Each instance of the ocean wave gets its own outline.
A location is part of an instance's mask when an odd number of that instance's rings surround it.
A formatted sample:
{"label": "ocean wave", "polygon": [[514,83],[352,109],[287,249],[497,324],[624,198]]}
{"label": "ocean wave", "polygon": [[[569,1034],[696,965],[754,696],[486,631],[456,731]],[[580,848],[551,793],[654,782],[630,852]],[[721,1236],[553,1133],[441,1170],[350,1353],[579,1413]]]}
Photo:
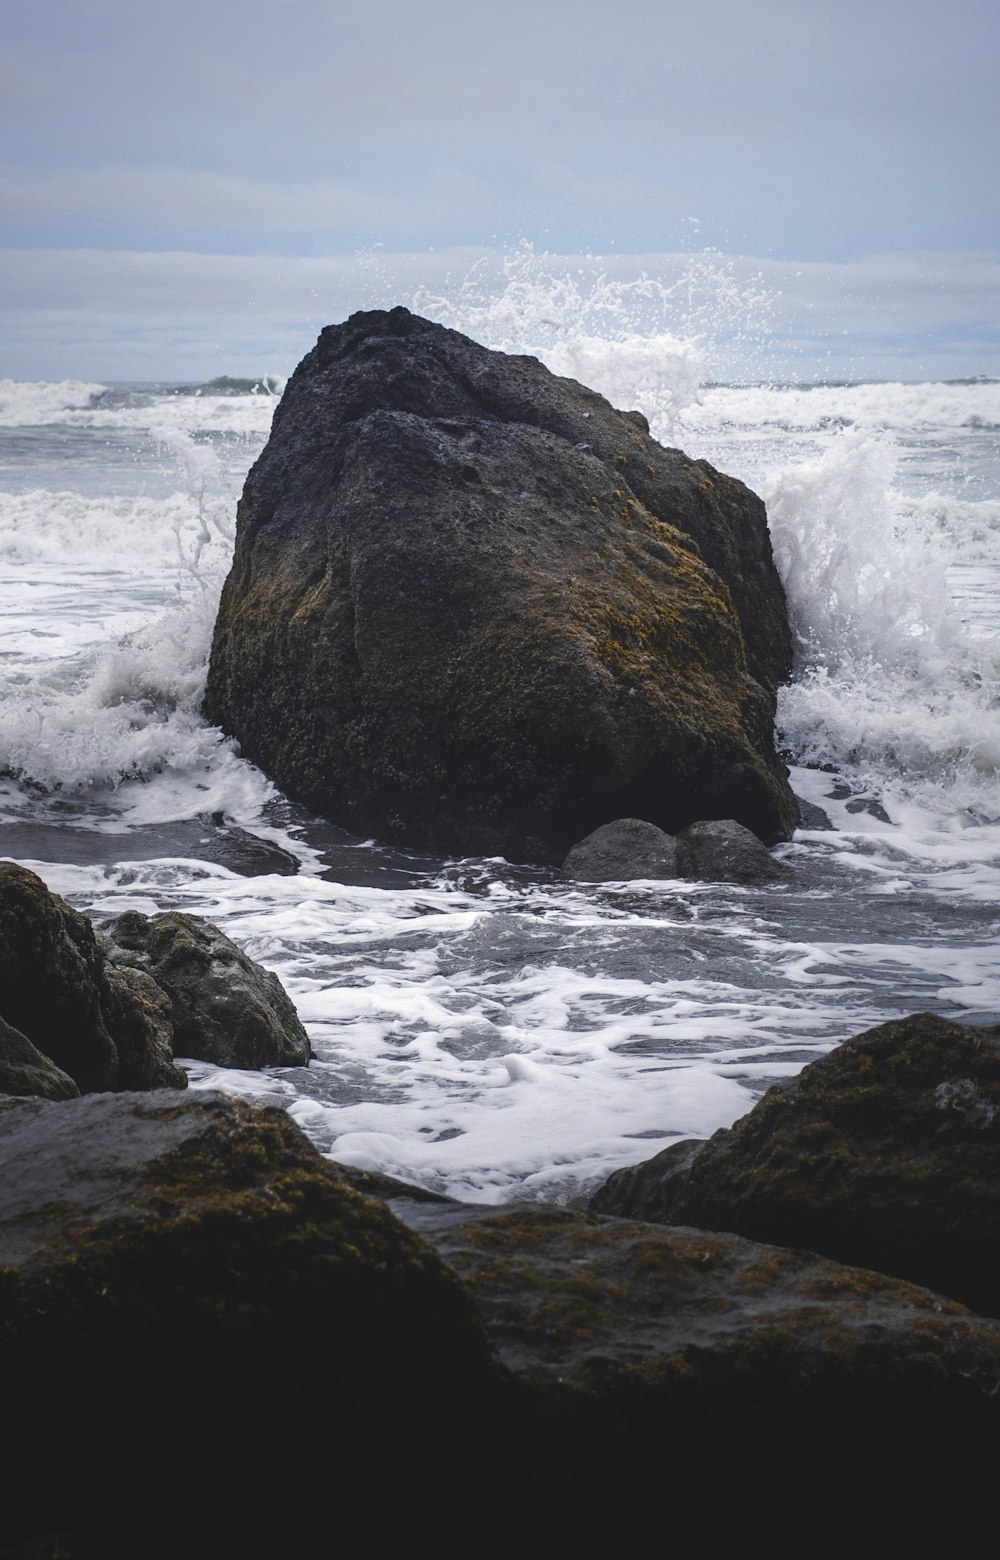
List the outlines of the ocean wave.
{"label": "ocean wave", "polygon": [[166,424],[189,433],[267,434],[280,394],[281,381],[266,379],[250,383],[250,390],[241,389],[242,381],[211,382],[204,386],[160,388],[128,387],[113,389],[101,384],[78,381],[29,382],[0,380],[0,427],[17,428],[64,426],[80,429],[122,429],[144,431]]}
{"label": "ocean wave", "polygon": [[0,383],[0,427],[27,427],[66,422],[90,408],[95,399],[106,392],[104,384],[73,380],[53,382],[33,382],[2,379]]}

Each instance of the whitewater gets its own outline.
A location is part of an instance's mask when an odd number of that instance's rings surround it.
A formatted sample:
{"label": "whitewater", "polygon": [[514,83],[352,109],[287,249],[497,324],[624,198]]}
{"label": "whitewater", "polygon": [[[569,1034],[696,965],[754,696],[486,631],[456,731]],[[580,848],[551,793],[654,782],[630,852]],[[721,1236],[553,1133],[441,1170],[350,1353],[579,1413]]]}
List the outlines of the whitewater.
{"label": "whitewater", "polygon": [[649,418],[653,435],[740,478],[764,497],[795,636],[796,674],[779,696],[779,739],[796,794],[823,810],[776,852],[794,870],[790,882],[755,889],[681,881],[583,885],[503,859],[437,859],[365,842],[289,801],[199,714],[215,611],[231,554],[239,489],[266,437],[282,383],[219,378],[203,385],[0,382],[0,854],[36,870],[53,890],[98,920],[126,911],[184,910],[212,920],[284,981],[318,1053],[310,1068],[246,1073],[186,1062],[191,1084],[283,1105],[325,1154],[469,1200],[581,1199],[615,1168],[731,1123],[771,1084],[873,1023],[923,1009],[977,1025],[1000,1020],[1000,382],[796,384],[753,383],[753,349],[767,301],[704,264],[679,291],[648,280],[583,284],[520,254],[497,289],[473,273],[446,293],[395,299],[502,350],[527,352]]}

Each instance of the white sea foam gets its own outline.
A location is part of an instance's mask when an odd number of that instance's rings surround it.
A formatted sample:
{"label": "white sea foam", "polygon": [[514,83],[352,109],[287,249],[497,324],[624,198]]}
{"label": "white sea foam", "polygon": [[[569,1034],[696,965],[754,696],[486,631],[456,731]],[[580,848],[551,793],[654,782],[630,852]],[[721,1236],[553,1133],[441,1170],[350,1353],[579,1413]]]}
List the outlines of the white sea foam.
{"label": "white sea foam", "polygon": [[421,289],[412,300],[417,312],[460,330],[493,349],[536,355],[555,373],[576,379],[601,392],[619,409],[641,409],[649,419],[655,437],[670,443],[686,410],[698,401],[714,353],[731,349],[734,341],[751,351],[771,303],[762,285],[738,280],[732,265],[714,251],[692,256],[682,273],[669,282],[644,274],[628,282],[614,278],[601,269],[553,270],[549,259],[524,242],[505,255],[501,277],[494,274],[488,262],[477,264],[446,296]]}
{"label": "white sea foam", "polygon": [[[202,492],[180,491],[163,498],[127,495],[90,498],[71,491],[30,490],[22,493],[0,493],[0,558],[10,565],[61,564],[71,567],[90,564],[107,571],[155,567],[165,569],[190,566],[205,528],[219,544],[219,557],[204,560],[206,568],[224,568],[232,526],[232,505],[228,500]],[[212,450],[197,448],[197,454],[214,461]]]}
{"label": "white sea foam", "polygon": [[56,382],[33,382],[2,379],[0,383],[0,427],[24,427],[66,422],[73,416],[90,408],[92,401],[105,391],[106,387],[97,383],[71,380]]}
{"label": "white sea foam", "polygon": [[281,390],[281,383],[262,378],[259,385],[243,394],[166,389],[124,393],[100,384],[80,381],[42,382],[0,380],[0,427],[17,428],[64,427],[95,430],[128,429],[143,431],[165,425],[191,432],[252,434],[267,433]]}

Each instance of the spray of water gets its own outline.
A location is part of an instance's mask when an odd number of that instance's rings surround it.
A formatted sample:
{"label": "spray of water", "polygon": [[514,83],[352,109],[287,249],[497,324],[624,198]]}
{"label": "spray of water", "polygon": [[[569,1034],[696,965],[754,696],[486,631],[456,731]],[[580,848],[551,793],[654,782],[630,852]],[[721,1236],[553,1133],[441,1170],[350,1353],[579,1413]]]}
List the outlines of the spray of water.
{"label": "spray of water", "polygon": [[772,299],[758,278],[741,281],[732,262],[711,251],[689,257],[677,257],[668,275],[620,275],[621,267],[594,256],[566,265],[524,242],[501,257],[484,256],[443,292],[421,287],[413,297],[413,309],[498,350],[536,355],[555,373],[580,380],[623,409],[639,408],[648,418],[654,435],[667,443],[677,435],[686,409],[697,404],[718,353],[748,352],[760,338]]}

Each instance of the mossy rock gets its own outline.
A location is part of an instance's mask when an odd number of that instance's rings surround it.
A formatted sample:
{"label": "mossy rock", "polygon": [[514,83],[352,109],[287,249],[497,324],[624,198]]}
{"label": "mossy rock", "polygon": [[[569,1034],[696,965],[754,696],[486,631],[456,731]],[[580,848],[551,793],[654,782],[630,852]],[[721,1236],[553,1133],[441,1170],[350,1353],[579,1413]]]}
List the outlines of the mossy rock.
{"label": "mossy rock", "polygon": [[239,505],[236,552],[215,629],[205,709],[285,790],[344,825],[415,847],[558,863],[574,842],[616,816],[642,817],[671,833],[701,817],[734,817],[769,842],[790,836],[799,815],[773,744],[774,688],[788,670],[790,640],[762,504],[741,485],[662,447],[600,397],[529,359],[508,357],[399,310],[360,315],[327,330],[290,380]]}
{"label": "mossy rock", "polygon": [[788,1080],[772,1087],[747,1115],[703,1144],[676,1144],[642,1164],[616,1172],[591,1200],[594,1211],[735,1232],[781,1245],[798,1246],[925,1285],[960,1300],[987,1316],[1000,1316],[1000,1029],[957,1024],[930,1013],[885,1023],[847,1041]]}
{"label": "mossy rock", "polygon": [[22,1101],[0,1113],[0,1361],[7,1423],[18,1428],[5,1453],[0,1538],[14,1542],[46,1527],[80,1533],[117,1555],[235,1554],[296,1552],[326,1501],[342,1507],[357,1499],[386,1459],[399,1462],[401,1492],[468,1441],[469,1416],[490,1368],[477,1310],[452,1272],[381,1204],[356,1192],[310,1145],[287,1115],[206,1094],[96,1095],[59,1104]]}

